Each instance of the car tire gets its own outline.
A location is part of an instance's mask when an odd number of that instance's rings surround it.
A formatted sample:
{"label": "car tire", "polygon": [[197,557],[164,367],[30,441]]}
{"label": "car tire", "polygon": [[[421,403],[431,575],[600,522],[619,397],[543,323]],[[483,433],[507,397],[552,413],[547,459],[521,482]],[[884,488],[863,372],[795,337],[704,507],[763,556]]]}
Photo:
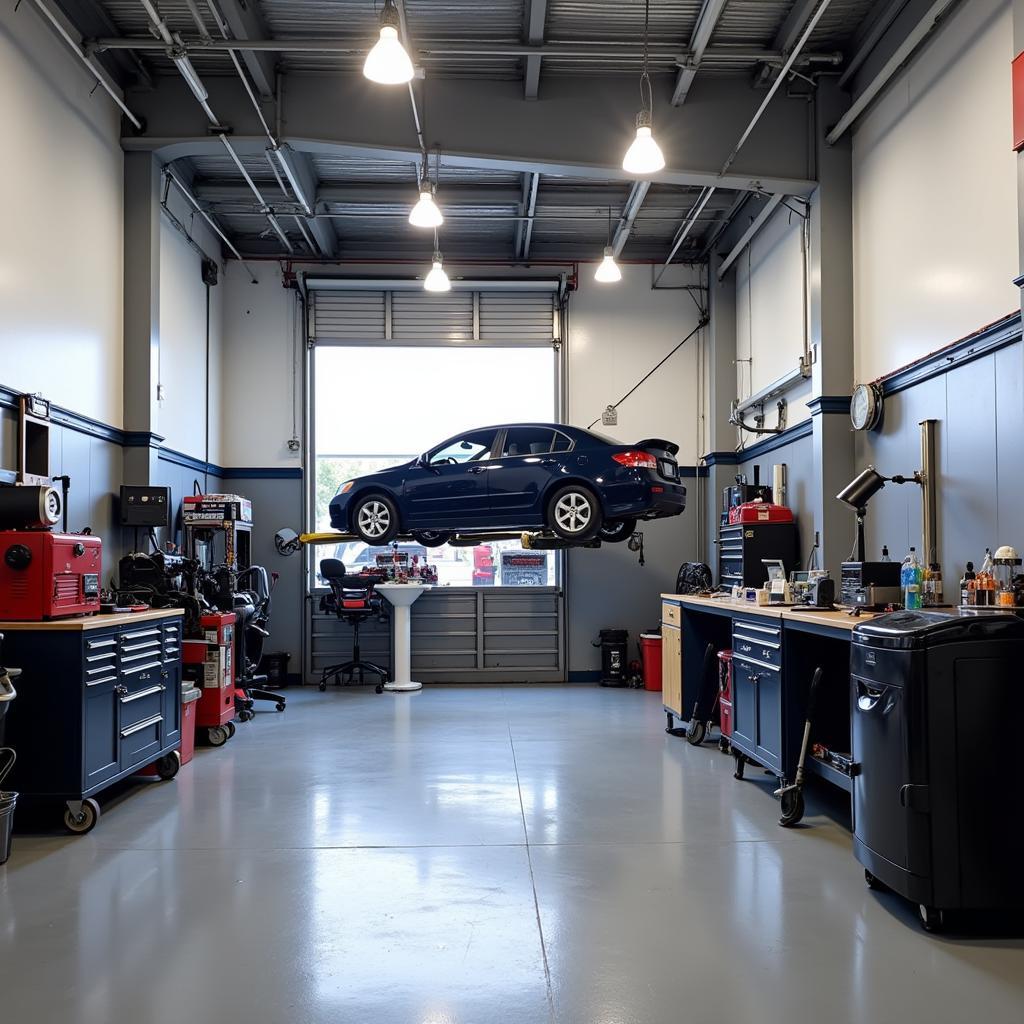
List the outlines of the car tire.
{"label": "car tire", "polygon": [[351,515],[352,531],[361,541],[372,546],[388,545],[399,533],[399,521],[397,508],[392,500],[383,494],[372,493],[361,497],[355,502]]}
{"label": "car tire", "polygon": [[432,531],[412,532],[413,539],[427,548],[438,548],[449,542],[453,536],[450,532]]}
{"label": "car tire", "polygon": [[619,543],[629,540],[636,527],[636,519],[629,519],[605,521],[597,535],[600,540],[607,543]]}
{"label": "car tire", "polygon": [[547,507],[546,525],[561,539],[580,542],[592,540],[602,527],[603,519],[599,502],[595,494],[584,485],[570,484],[558,489],[550,498]]}

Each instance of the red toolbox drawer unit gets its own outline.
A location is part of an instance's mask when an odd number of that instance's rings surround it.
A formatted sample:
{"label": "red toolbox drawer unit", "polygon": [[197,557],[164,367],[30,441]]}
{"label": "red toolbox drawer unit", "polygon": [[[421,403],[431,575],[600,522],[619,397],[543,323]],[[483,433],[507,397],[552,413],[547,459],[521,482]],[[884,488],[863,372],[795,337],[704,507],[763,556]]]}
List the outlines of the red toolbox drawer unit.
{"label": "red toolbox drawer unit", "polygon": [[19,621],[36,621],[93,613],[99,610],[102,563],[102,542],[100,538],[88,535],[54,533],[47,531],[0,531],[0,619]]}

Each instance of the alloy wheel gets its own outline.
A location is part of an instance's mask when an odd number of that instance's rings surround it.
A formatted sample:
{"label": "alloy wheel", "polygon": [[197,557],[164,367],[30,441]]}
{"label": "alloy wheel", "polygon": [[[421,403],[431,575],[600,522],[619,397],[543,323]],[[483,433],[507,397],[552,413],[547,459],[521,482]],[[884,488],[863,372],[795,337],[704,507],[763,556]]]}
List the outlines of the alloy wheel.
{"label": "alloy wheel", "polygon": [[573,491],[562,496],[557,502],[554,509],[556,521],[561,529],[567,533],[574,534],[582,533],[589,527],[592,517],[592,506],[586,495],[580,492]]}
{"label": "alloy wheel", "polygon": [[366,536],[373,538],[383,537],[390,527],[390,512],[387,506],[382,502],[373,500],[367,502],[359,508],[357,520],[360,531]]}

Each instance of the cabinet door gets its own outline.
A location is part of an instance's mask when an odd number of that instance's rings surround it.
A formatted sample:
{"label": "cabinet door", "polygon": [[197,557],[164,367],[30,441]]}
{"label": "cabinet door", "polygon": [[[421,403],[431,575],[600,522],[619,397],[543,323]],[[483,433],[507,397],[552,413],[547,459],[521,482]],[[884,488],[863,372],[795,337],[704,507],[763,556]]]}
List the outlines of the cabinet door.
{"label": "cabinet door", "polygon": [[746,750],[751,752],[755,750],[757,743],[758,699],[758,669],[742,661],[734,654],[732,663],[733,675],[733,711],[734,717],[733,736]]}
{"label": "cabinet door", "polygon": [[681,631],[677,626],[662,624],[662,671],[663,705],[678,717],[682,718],[682,664]]}
{"label": "cabinet door", "polygon": [[84,706],[84,773],[83,792],[87,792],[116,775],[119,770],[120,737],[119,732],[119,696],[115,689],[115,680],[86,686]]}
{"label": "cabinet door", "polygon": [[782,770],[782,696],[781,673],[768,669],[759,669],[757,716],[757,756],[766,766]]}
{"label": "cabinet door", "polygon": [[163,747],[179,746],[181,739],[181,679],[182,671],[180,661],[173,663],[166,663],[162,671],[162,681],[165,688],[163,696]]}

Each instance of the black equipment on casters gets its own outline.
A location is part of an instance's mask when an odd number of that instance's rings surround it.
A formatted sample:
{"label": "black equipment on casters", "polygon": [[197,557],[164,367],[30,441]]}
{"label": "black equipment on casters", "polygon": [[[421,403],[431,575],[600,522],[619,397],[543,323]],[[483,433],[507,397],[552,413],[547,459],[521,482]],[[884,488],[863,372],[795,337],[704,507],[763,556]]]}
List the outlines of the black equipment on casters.
{"label": "black equipment on casters", "polygon": [[326,667],[322,672],[319,688],[322,693],[326,691],[328,678],[334,676],[337,685],[347,676],[349,682],[364,684],[364,673],[368,672],[380,676],[375,692],[383,692],[383,684],[388,680],[388,672],[381,667],[361,658],[359,632],[361,623],[372,616],[380,617],[382,613],[382,598],[373,591],[376,585],[384,581],[384,576],[362,575],[348,575],[341,560],[331,558],[320,561],[320,573],[330,588],[330,594],[321,599],[321,608],[336,615],[338,619],[351,625],[353,630],[353,653],[351,659],[343,663]]}

